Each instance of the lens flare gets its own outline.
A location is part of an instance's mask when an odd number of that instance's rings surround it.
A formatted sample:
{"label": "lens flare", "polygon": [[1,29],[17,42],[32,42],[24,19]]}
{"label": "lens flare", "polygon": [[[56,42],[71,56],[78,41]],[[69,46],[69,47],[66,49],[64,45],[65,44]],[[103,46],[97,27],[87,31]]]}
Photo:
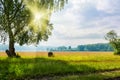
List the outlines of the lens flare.
{"label": "lens flare", "polygon": [[[29,26],[36,32],[43,31],[44,32],[46,28],[48,23],[45,22],[50,20],[50,16],[51,10],[46,9],[41,7],[39,7],[37,3],[31,4],[27,2],[25,2],[26,6],[29,10],[31,14],[31,19],[29,23]],[[28,0],[26,0],[26,1],[27,1]]]}
{"label": "lens flare", "polygon": [[35,23],[42,19],[42,14],[38,12],[37,11],[34,15],[34,21]]}
{"label": "lens flare", "polygon": [[32,13],[32,16],[30,21],[29,26],[32,26],[34,30],[35,31],[40,30],[38,29],[42,29],[41,28],[43,24],[42,25],[43,20],[42,22],[44,15],[41,13],[43,12],[41,12],[37,10],[38,11],[34,10],[30,13]]}

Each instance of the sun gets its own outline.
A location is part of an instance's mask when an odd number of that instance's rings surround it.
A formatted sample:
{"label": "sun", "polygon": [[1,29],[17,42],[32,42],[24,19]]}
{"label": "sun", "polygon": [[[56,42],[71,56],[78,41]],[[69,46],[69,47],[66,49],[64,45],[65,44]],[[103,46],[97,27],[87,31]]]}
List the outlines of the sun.
{"label": "sun", "polygon": [[35,16],[35,20],[40,20],[42,17],[43,16],[39,13],[36,13]]}
{"label": "sun", "polygon": [[37,3],[33,5],[26,3],[27,7],[30,12],[30,16],[29,25],[28,25],[32,30],[33,28],[33,31],[37,32],[41,31],[44,31],[48,28],[46,28],[48,24],[47,25],[47,21],[51,18],[49,16],[51,11],[47,9],[43,8],[39,8],[37,4]]}
{"label": "sun", "polygon": [[40,12],[36,12],[35,14],[34,12],[33,19],[35,23],[41,22],[40,21],[42,18],[42,14]]}
{"label": "sun", "polygon": [[35,32],[39,32],[37,31],[41,30],[41,28],[43,24],[43,20],[44,14],[43,16],[42,12],[36,10],[32,11],[31,16],[31,17],[29,25]]}

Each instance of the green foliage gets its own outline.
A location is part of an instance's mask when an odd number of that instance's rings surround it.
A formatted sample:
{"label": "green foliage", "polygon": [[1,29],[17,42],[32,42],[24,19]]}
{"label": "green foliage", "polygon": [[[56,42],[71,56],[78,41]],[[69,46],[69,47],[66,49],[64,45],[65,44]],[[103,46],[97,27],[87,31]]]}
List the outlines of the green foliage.
{"label": "green foliage", "polygon": [[114,49],[114,53],[116,54],[120,54],[120,40],[119,36],[114,32],[116,31],[111,30],[113,31],[108,32],[105,37],[106,40],[108,40]]}
{"label": "green foliage", "polygon": [[36,4],[37,4],[38,7],[42,9],[43,8],[44,9],[48,9],[53,11],[57,11],[63,9],[65,5],[66,2],[67,4],[68,0],[35,0],[27,1],[29,0],[24,0],[24,2],[31,5]]}
{"label": "green foliage", "polygon": [[16,56],[14,46],[15,43],[17,43],[21,45],[28,44],[38,44],[41,40],[47,41],[47,40],[51,34],[53,27],[52,23],[50,23],[50,19],[51,15],[54,11],[61,10],[64,6],[64,4],[68,1],[66,0],[30,0],[32,1],[26,0],[0,0],[0,35],[1,41],[5,42],[9,37],[9,51],[12,56]]}
{"label": "green foliage", "polygon": [[[47,40],[49,35],[51,35],[51,30],[53,29],[53,25],[50,23],[50,18],[51,14],[47,15],[44,16],[50,16],[48,17],[49,19],[43,20],[45,21],[44,25],[45,25],[46,28],[47,26],[46,30],[39,30],[37,33],[32,30],[32,28],[29,28],[29,24],[31,16],[31,14],[29,10],[29,9],[25,8],[27,7],[27,4],[37,5],[37,6],[40,10],[42,9],[51,11],[52,14],[53,10],[59,10],[63,8],[65,3],[68,1],[66,0],[30,0],[32,1],[24,0],[0,0],[0,28],[1,32],[6,33],[8,33],[5,35],[7,35],[15,41],[13,42],[16,42],[20,44],[21,45],[26,44],[37,43],[38,45],[39,41],[44,40],[46,41]],[[2,36],[1,40],[4,37],[4,39],[5,41],[7,36]]]}

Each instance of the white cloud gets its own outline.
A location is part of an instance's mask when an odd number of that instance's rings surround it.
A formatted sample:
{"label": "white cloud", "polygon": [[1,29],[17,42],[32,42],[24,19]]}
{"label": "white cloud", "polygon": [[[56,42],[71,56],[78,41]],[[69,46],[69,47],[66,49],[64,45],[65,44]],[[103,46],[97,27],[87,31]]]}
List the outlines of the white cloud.
{"label": "white cloud", "polygon": [[119,4],[120,0],[115,0],[117,1],[113,0],[98,0],[97,5],[96,3],[96,7],[99,11],[100,10],[104,11],[108,13],[112,13],[117,12],[118,8],[120,10],[118,6],[119,6]]}
{"label": "white cloud", "polygon": [[103,11],[107,13],[111,13],[118,12],[120,10],[119,6],[120,8],[119,2],[120,4],[120,0],[69,0],[70,3],[73,4],[73,8],[72,6],[73,10],[77,11],[81,11],[86,8],[86,6],[92,5],[93,6],[98,10]]}
{"label": "white cloud", "polygon": [[113,29],[113,30],[117,31],[118,34],[120,34],[120,26],[119,28],[120,22],[119,24],[120,18],[120,10],[118,10],[120,6],[119,5],[120,0],[69,0],[69,4],[65,7],[65,9],[60,12],[56,13],[53,14],[51,21],[54,25],[53,35],[49,38],[48,42],[44,42],[40,44],[45,45],[77,45],[81,44],[98,43],[107,42],[104,38],[105,34],[109,31]]}

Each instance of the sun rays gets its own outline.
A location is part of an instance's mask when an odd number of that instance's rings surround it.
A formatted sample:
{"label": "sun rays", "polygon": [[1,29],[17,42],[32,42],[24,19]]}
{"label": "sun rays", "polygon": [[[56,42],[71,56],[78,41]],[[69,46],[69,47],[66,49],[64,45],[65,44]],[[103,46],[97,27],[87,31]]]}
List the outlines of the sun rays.
{"label": "sun rays", "polygon": [[44,32],[47,26],[48,22],[46,22],[50,20],[50,16],[51,10],[43,8],[39,8],[37,3],[33,4],[27,3],[26,1],[26,5],[29,10],[31,14],[30,17],[31,17],[29,23],[29,27],[31,28],[36,32],[43,31]]}

